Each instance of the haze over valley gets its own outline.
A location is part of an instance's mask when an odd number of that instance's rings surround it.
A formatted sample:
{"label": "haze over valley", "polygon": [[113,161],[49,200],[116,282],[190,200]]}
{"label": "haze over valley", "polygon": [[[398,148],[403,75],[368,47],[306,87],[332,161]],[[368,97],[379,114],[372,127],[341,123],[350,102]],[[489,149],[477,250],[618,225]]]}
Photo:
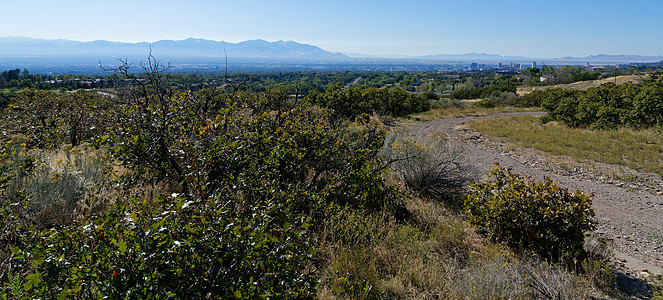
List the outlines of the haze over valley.
{"label": "haze over valley", "polygon": [[232,71],[262,70],[380,70],[450,70],[467,68],[471,63],[488,64],[494,66],[501,64],[518,64],[524,67],[533,63],[553,65],[582,65],[586,64],[605,65],[614,65],[634,63],[649,63],[663,60],[663,56],[613,55],[594,55],[583,57],[574,57],[542,58],[480,53],[454,54],[436,54],[420,56],[400,56],[382,57],[372,55],[333,53],[316,46],[290,41],[279,41],[251,40],[235,43],[202,39],[164,40],[151,43],[146,42],[134,43],[111,42],[102,40],[87,42],[60,39],[56,40],[38,39],[23,37],[0,37],[0,68],[8,69],[24,67],[35,71],[50,73],[80,71],[88,73],[100,73],[98,66],[99,62],[107,66],[117,65],[117,59],[127,59],[138,63],[144,60],[150,52],[158,59],[171,64],[174,71],[217,70],[224,67],[227,57]]}

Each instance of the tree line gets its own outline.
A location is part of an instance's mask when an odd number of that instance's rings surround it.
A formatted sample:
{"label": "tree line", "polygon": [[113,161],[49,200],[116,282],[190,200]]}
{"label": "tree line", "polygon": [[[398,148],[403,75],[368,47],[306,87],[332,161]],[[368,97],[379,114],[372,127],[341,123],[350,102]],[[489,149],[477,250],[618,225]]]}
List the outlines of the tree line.
{"label": "tree line", "polygon": [[659,127],[663,119],[663,82],[660,77],[652,76],[643,80],[638,84],[627,83],[620,85],[609,83],[584,91],[553,89],[541,92],[529,97],[537,97],[540,105],[548,111],[547,119],[563,122],[572,127],[580,127],[594,129],[612,129],[621,127],[642,128]]}

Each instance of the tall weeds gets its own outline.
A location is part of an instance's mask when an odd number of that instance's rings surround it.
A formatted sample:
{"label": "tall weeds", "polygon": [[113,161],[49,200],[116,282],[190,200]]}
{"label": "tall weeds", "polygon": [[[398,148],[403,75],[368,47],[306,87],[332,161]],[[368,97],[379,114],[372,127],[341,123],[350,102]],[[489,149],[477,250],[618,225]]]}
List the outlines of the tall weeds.
{"label": "tall weeds", "polygon": [[57,150],[30,150],[26,148],[24,143],[9,142],[8,149],[10,155],[5,162],[15,175],[8,183],[6,195],[11,198],[24,197],[28,204],[25,217],[45,226],[49,226],[55,223],[68,223],[94,206],[101,203],[96,203],[95,196],[101,186],[108,181],[109,168],[106,157],[98,151],[93,150],[87,145],[82,145],[77,147],[65,146]]}

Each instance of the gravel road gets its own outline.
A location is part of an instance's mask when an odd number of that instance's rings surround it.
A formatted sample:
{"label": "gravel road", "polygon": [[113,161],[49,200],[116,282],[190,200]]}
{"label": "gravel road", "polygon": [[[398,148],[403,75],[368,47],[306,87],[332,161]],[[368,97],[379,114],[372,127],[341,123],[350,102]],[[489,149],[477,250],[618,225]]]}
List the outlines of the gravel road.
{"label": "gravel road", "polygon": [[414,123],[410,127],[410,132],[421,139],[434,131],[443,131],[449,136],[459,137],[466,146],[465,159],[476,168],[475,179],[480,180],[498,163],[505,167],[511,168],[514,172],[532,177],[536,180],[541,180],[545,177],[549,177],[562,187],[594,194],[593,205],[597,227],[595,234],[612,242],[615,253],[615,261],[622,270],[638,276],[645,270],[659,275],[663,270],[663,197],[637,188],[630,188],[621,184],[598,179],[585,173],[572,170],[553,169],[546,167],[547,163],[540,157],[515,153],[488,141],[475,131],[461,125],[478,119],[528,115],[543,116],[545,112],[523,112],[521,113],[505,113],[482,116],[471,116]]}

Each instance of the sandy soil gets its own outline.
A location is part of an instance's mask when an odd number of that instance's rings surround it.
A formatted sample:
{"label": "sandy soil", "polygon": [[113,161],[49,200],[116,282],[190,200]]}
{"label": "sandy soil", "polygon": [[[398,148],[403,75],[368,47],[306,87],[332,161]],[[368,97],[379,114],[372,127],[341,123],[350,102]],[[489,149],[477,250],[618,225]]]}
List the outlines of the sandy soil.
{"label": "sandy soil", "polygon": [[540,155],[528,155],[507,150],[496,143],[490,142],[479,134],[463,125],[474,120],[485,118],[532,115],[541,116],[546,112],[526,112],[524,113],[506,113],[483,116],[472,116],[457,118],[441,119],[427,122],[415,123],[410,126],[412,133],[421,138],[435,131],[444,131],[447,135],[461,138],[466,147],[465,160],[476,168],[475,180],[480,180],[498,163],[505,167],[511,168],[514,172],[532,177],[538,181],[546,177],[553,179],[558,185],[573,190],[581,190],[587,193],[593,193],[593,206],[598,227],[593,233],[610,241],[615,252],[615,263],[623,272],[636,277],[643,277],[650,273],[660,275],[663,271],[663,197],[648,190],[630,187],[594,176],[589,176],[578,169],[568,170],[552,168]]}

